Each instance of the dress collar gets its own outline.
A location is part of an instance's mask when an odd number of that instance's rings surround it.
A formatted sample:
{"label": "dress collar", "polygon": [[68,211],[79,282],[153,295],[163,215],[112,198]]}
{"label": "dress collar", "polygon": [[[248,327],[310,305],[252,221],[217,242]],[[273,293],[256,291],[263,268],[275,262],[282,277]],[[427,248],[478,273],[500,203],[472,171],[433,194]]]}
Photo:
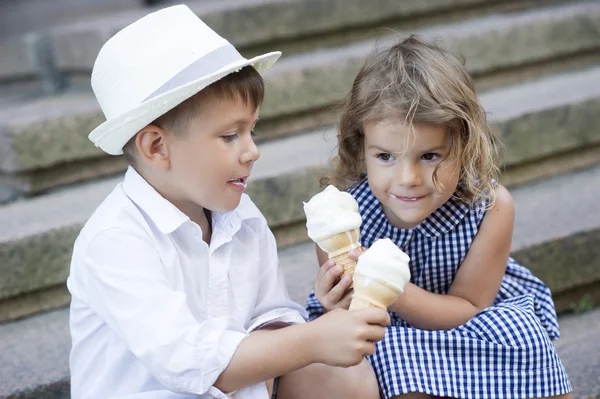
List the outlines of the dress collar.
{"label": "dress collar", "polygon": [[454,197],[450,199],[418,225],[411,229],[401,229],[394,226],[389,222],[383,211],[381,204],[374,195],[369,187],[367,178],[365,178],[348,190],[357,200],[359,204],[359,212],[363,218],[363,224],[360,231],[364,233],[365,238],[370,244],[380,238],[389,238],[396,242],[402,247],[411,238],[413,230],[428,237],[437,237],[445,234],[454,229],[472,209],[470,205],[463,202]]}

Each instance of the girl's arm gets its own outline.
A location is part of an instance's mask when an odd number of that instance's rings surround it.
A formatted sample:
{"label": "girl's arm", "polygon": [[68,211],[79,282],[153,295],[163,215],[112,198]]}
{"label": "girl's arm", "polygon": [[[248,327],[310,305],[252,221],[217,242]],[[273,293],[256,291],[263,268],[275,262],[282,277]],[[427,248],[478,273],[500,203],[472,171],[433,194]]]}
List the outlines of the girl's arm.
{"label": "girl's arm", "polygon": [[486,214],[463,262],[459,268],[447,295],[434,294],[408,283],[404,292],[389,309],[416,328],[430,330],[449,330],[464,324],[480,311],[493,304],[499,290],[509,256],[514,222],[514,203],[510,194],[503,186],[499,186],[495,204]]}

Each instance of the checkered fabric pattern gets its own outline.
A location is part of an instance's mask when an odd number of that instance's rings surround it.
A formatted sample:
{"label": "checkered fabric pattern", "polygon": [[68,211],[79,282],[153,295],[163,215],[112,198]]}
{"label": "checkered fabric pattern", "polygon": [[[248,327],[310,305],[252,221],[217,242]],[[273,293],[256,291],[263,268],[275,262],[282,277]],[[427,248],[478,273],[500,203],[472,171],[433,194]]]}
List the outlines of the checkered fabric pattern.
{"label": "checkered fabric pattern", "polygon": [[[565,371],[551,341],[559,337],[557,318],[549,289],[527,269],[510,258],[495,304],[479,313],[465,324],[449,331],[427,331],[414,328],[391,311],[392,324],[387,329],[385,338],[377,344],[377,352],[369,358],[378,379],[382,396],[386,398],[411,392],[422,392],[443,397],[478,399],[510,399],[554,396],[572,391]],[[389,223],[365,179],[348,190],[359,203],[359,211],[363,219],[361,230],[361,244],[368,248],[379,238],[390,238],[410,256],[411,282],[433,293],[446,294],[461,263],[464,259],[486,213],[486,203],[473,207],[452,198],[415,228],[409,230],[396,228]],[[307,309],[311,319],[318,317],[324,310],[312,292],[308,298]]]}

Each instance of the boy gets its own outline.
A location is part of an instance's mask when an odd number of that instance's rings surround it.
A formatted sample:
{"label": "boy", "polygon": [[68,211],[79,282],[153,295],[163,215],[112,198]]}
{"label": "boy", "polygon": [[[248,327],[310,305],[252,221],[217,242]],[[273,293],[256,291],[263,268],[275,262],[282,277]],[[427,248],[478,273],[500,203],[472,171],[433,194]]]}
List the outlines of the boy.
{"label": "boy", "polygon": [[360,312],[334,311],[312,323],[304,324],[304,310],[289,300],[278,264],[275,241],[262,215],[243,191],[259,152],[252,137],[264,88],[259,72],[271,66],[281,53],[274,52],[246,60],[230,44],[205,25],[186,6],[175,6],[150,14],[117,33],[101,48],[92,73],[92,88],[108,120],[90,133],[90,139],[108,154],[124,154],[130,165],[123,183],[117,186],[87,222],[75,243],[68,286],[72,296],[70,325],[73,343],[70,359],[72,398],[226,398],[268,398],[279,382],[279,398],[379,398],[377,387],[362,382],[366,373],[372,373],[362,357],[374,352],[374,342],[382,338],[389,317],[385,311],[370,309]]}

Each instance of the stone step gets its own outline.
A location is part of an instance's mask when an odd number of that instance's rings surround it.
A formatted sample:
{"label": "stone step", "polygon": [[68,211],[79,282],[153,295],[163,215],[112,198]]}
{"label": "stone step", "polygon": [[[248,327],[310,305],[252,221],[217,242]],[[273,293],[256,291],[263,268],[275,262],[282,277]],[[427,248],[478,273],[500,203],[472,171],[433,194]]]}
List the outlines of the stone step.
{"label": "stone step", "polygon": [[55,0],[51,2],[44,0],[4,0],[0,5],[0,37],[10,37],[26,33],[31,31],[44,29],[61,24],[70,23],[75,18],[96,14],[109,13],[129,8],[135,8],[141,6],[143,0]]}
{"label": "stone step", "polygon": [[[447,20],[473,15],[481,15],[497,10],[526,8],[556,1],[544,0],[531,1],[439,0],[406,3],[401,7],[393,0],[380,0],[368,4],[359,0],[255,0],[251,1],[225,0],[213,1],[194,0],[185,2],[213,28],[240,48],[253,52],[263,51],[252,47],[277,44],[286,50],[290,50],[290,44],[299,42],[306,49],[364,38],[364,29],[370,30],[384,22],[388,24],[400,24],[418,26],[432,21],[432,15]],[[46,24],[38,25],[45,28],[25,34],[0,41],[0,48],[5,56],[0,62],[0,79],[40,77],[43,81],[47,77],[40,69],[47,67],[60,71],[76,72],[90,70],[99,49],[108,37],[123,27],[153,10],[152,7],[132,7],[137,0],[122,1],[129,10],[116,12],[103,16],[92,14],[50,30],[46,29]],[[335,35],[334,39],[324,40],[323,35]],[[21,29],[29,29],[24,23]],[[44,66],[37,62],[45,60]]]}
{"label": "stone step", "polygon": [[[0,207],[0,275],[4,276],[0,283],[0,320],[12,319],[67,303],[68,296],[64,288],[73,242],[81,227],[95,208],[117,183],[121,178],[112,178],[75,187],[32,199],[19,201]],[[517,202],[517,222],[514,245],[515,256],[543,276],[554,289],[564,293],[563,308],[567,307],[573,299],[581,296],[581,289],[600,280],[600,255],[596,243],[600,237],[600,213],[596,211],[596,196],[600,187],[589,182],[600,181],[600,165],[592,168],[515,189],[514,195]],[[280,247],[307,240],[301,203],[318,190],[317,179],[332,147],[331,139],[333,132],[316,132],[311,135],[307,135],[286,139],[284,143],[268,143],[262,147],[263,159],[256,166],[249,187],[249,194],[267,218],[277,237]],[[300,275],[289,280],[295,283],[307,280]]]}
{"label": "stone step", "polygon": [[[550,1],[486,2],[484,9],[490,5],[521,7],[535,5],[534,9],[480,15],[453,23],[448,9],[459,10],[469,9],[468,5],[484,7],[482,0],[440,0],[414,3],[401,7],[389,0],[380,0],[381,8],[360,1],[319,0],[290,1],[272,0],[255,2],[191,3],[200,15],[217,15],[220,22],[210,23],[220,32],[240,28],[239,40],[229,37],[235,43],[257,39],[266,28],[269,34],[262,33],[269,45],[261,50],[278,48],[287,50],[270,36],[297,37],[302,40],[315,29],[341,29],[340,35],[353,44],[335,42],[316,52],[317,45],[308,46],[302,57],[294,58],[289,51],[273,70],[263,114],[269,118],[327,107],[344,95],[364,58],[377,43],[384,44],[385,40],[363,40],[387,32],[380,28],[395,28],[402,32],[415,32],[429,38],[444,38],[451,49],[465,55],[474,75],[494,75],[480,83],[485,86],[502,84],[506,79],[513,80],[577,64],[600,60],[600,41],[597,34],[600,23],[600,8],[595,1],[570,1],[562,5],[543,6]],[[47,34],[37,33],[0,43],[0,52],[8,55],[0,60],[0,81],[21,74],[20,81],[41,74],[46,87],[65,87],[64,74],[71,75],[70,86],[89,91],[89,72],[99,49],[112,33],[147,11],[130,11],[102,19],[83,20]],[[424,13],[437,13],[444,17],[443,22],[426,20],[414,25],[404,23],[396,27],[391,21],[398,17],[413,19]],[[355,37],[351,33],[358,21],[371,21],[370,33]],[[244,23],[231,23],[243,18]],[[515,68],[523,69],[527,69],[516,73]],[[272,23],[284,23],[276,27]],[[322,12],[332,10],[335,14]],[[269,8],[266,13],[261,7]],[[257,51],[246,52],[254,55]]]}
{"label": "stone step", "polygon": [[[570,163],[558,162],[552,170],[542,162],[543,169],[535,171],[536,161],[543,161],[553,155],[571,152],[582,149],[594,149],[600,142],[600,132],[596,127],[600,122],[600,86],[588,83],[600,80],[600,66],[579,72],[546,78],[512,87],[491,91],[481,96],[482,102],[489,113],[492,126],[496,126],[505,145],[505,163],[509,168],[509,183],[523,181],[577,167],[586,166],[597,160],[593,157],[575,160]],[[262,155],[253,172],[254,183],[251,187],[255,200],[261,205],[262,191],[269,197],[275,186],[282,193],[291,193],[278,202],[283,203],[282,207],[265,212],[273,228],[302,220],[301,208],[291,214],[287,210],[301,202],[302,196],[312,194],[322,168],[325,168],[335,146],[335,131],[331,128],[260,144]],[[61,131],[60,126],[52,127],[45,125],[38,135],[22,132],[13,134],[12,140],[0,141],[0,170],[4,171],[4,187],[14,187],[22,191],[37,191],[47,189],[52,182],[52,176],[41,175],[44,179],[19,180],[18,171],[31,170],[34,177],[42,167],[55,172],[57,160],[50,155],[53,138]],[[84,152],[86,138],[81,138],[81,143],[77,144],[77,139],[73,136],[67,143],[79,149],[79,153]],[[79,159],[73,159],[74,173],[79,174],[87,173],[87,169],[82,168]],[[71,108],[87,106],[80,99],[72,98],[70,104]],[[111,172],[123,170],[122,158],[106,157],[104,159],[121,161]],[[20,115],[12,113],[15,117],[30,120],[33,113],[29,110]],[[16,157],[16,151],[9,150],[27,147],[32,151],[21,153],[21,159]],[[526,164],[527,175],[521,174],[518,165]],[[48,105],[42,108],[49,112],[56,112]],[[36,155],[25,159],[26,153]]]}
{"label": "stone step", "polygon": [[[88,142],[87,135],[103,118],[94,99],[87,93],[73,93],[60,96],[44,98],[24,104],[0,109],[0,200],[20,195],[37,193],[51,188],[118,172],[125,167],[122,158],[105,156]],[[291,117],[289,126],[282,124],[273,131],[273,120],[277,123],[277,118],[268,118],[280,112],[279,121],[286,122],[286,113],[299,111],[303,108],[285,109],[273,104],[293,104],[297,97],[292,94],[305,91],[304,107],[310,108],[309,93],[315,89],[314,102],[322,101],[326,94],[319,95],[317,88],[327,86],[325,82],[309,81],[319,74],[318,70],[324,68],[334,75],[332,67],[335,59],[354,59],[355,55],[366,53],[371,46],[363,43],[325,52],[314,52],[312,59],[306,55],[282,60],[277,69],[267,77],[270,87],[263,112],[266,116],[260,128],[262,140],[268,140],[273,136],[295,133],[296,128],[306,127],[301,123],[295,126]],[[593,5],[588,2],[560,8],[564,13],[555,15],[555,8],[544,12],[557,18],[572,15],[593,16],[596,9],[600,23],[600,2]],[[562,78],[551,75],[534,84],[547,86],[538,90],[547,93],[554,91],[558,100],[564,104],[562,117],[550,125],[556,130],[554,123],[559,123],[573,111],[561,98],[572,90],[552,89],[555,81],[560,82]],[[486,36],[472,36],[477,30],[464,24],[453,27],[458,30],[450,41],[467,32],[465,46]],[[589,84],[576,72],[567,75],[588,94],[593,91],[597,95],[598,85]],[[484,26],[490,41],[497,37],[503,24],[496,26],[490,22]],[[332,121],[331,115],[320,120],[319,112],[309,113],[305,117],[315,116],[309,123],[324,126]],[[471,65],[476,69],[484,63],[481,58],[475,58]],[[597,117],[597,113],[592,110],[585,113],[588,119]],[[506,45],[515,41],[510,35],[505,35]],[[511,16],[523,24],[526,16]],[[482,97],[500,96],[496,90]],[[343,84],[337,84],[338,90],[329,86],[330,91],[341,90]],[[521,84],[512,90],[519,94]],[[484,45],[480,42],[475,48],[484,49]],[[553,25],[544,18],[540,18],[549,26]],[[313,89],[306,89],[306,85],[313,85]],[[484,51],[480,51],[480,56],[485,57]],[[519,57],[525,57],[525,49]],[[351,84],[344,81],[346,88]],[[336,81],[329,75],[329,81]],[[566,13],[567,7],[572,13]],[[549,101],[539,100],[544,104]],[[532,102],[527,107],[536,105]],[[570,125],[562,123],[565,128]],[[527,53],[535,53],[527,49]],[[316,107],[323,105],[314,103]]]}
{"label": "stone step", "polygon": [[[68,310],[62,309],[16,322],[0,325],[0,350],[5,360],[0,363],[0,399],[65,399],[70,397],[69,388],[69,369],[68,358],[71,344],[68,326]],[[600,365],[600,308],[587,313],[565,315],[559,318],[561,337],[555,345],[566,369],[574,390],[573,395],[575,399],[600,398],[600,384],[598,380]]]}

